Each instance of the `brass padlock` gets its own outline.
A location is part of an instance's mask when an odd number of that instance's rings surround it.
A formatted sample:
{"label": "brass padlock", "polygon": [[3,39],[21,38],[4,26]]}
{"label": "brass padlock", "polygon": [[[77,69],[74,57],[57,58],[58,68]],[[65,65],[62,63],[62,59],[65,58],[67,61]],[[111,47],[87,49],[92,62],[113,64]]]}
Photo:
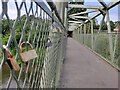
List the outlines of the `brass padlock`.
{"label": "brass padlock", "polygon": [[18,71],[20,70],[20,66],[19,65],[9,50],[4,44],[3,47],[5,49],[5,53],[7,57],[7,62],[11,69],[15,69],[13,70]]}
{"label": "brass padlock", "polygon": [[[32,45],[28,42],[22,42],[20,45],[20,54],[23,61],[23,62],[27,62],[31,60],[32,59],[33,59],[37,58],[37,54],[35,50],[33,49]],[[25,46],[27,44],[30,46],[31,50],[23,52],[23,46]]]}

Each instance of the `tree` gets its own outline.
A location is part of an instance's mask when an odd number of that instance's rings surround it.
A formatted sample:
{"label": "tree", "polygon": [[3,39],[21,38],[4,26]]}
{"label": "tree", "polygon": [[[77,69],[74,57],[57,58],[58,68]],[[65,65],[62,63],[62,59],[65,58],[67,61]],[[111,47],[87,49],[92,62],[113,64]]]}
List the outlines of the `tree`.
{"label": "tree", "polygon": [[97,19],[93,19],[93,25],[94,29],[99,29],[99,25]]}
{"label": "tree", "polygon": [[2,34],[4,35],[9,32],[10,32],[10,28],[9,25],[8,20],[4,19],[2,21]]}
{"label": "tree", "polygon": [[120,25],[120,21],[116,21],[115,23],[116,25]]}
{"label": "tree", "polygon": [[111,31],[113,31],[115,27],[115,23],[112,21],[110,21]]}
{"label": "tree", "polygon": [[102,26],[101,30],[102,29],[103,30],[107,30],[107,25],[105,21],[103,21]]}
{"label": "tree", "polygon": [[[108,29],[107,26],[106,22],[104,21],[102,25],[102,30],[107,30]],[[115,23],[112,21],[110,21],[111,31],[113,31],[115,27]]]}

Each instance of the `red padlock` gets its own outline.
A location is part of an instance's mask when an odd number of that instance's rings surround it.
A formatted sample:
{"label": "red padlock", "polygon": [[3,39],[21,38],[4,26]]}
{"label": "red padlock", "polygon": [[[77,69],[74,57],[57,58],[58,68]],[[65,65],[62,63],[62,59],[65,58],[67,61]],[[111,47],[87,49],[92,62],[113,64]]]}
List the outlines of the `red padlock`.
{"label": "red padlock", "polygon": [[9,50],[4,44],[3,47],[5,50],[5,51],[7,58],[8,66],[9,64],[10,68],[16,70],[14,71],[19,71],[20,70],[20,66],[19,65]]}

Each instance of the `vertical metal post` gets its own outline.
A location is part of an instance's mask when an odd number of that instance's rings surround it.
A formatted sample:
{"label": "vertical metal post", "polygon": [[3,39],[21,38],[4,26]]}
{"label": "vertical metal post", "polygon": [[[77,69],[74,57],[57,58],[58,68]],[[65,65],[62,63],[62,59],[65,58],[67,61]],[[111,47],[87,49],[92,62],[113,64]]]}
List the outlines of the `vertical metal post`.
{"label": "vertical metal post", "polygon": [[106,11],[106,13],[107,25],[108,33],[111,33],[111,29],[110,22],[109,11]]}
{"label": "vertical metal post", "polygon": [[67,27],[67,8],[65,7],[64,19],[64,26]]}
{"label": "vertical metal post", "polygon": [[100,24],[99,31],[99,33],[102,28],[103,22],[105,18],[105,16],[104,14]]}
{"label": "vertical metal post", "polygon": [[89,21],[88,26],[88,33],[90,33],[91,27],[91,23]]}
{"label": "vertical metal post", "polygon": [[78,34],[77,32],[78,42],[80,38],[79,39],[80,33],[80,27],[77,28]]}
{"label": "vertical metal post", "polygon": [[64,21],[64,8],[63,4],[65,3],[61,2],[60,3],[60,9],[59,7],[60,11],[60,16],[62,20],[63,23]]}
{"label": "vertical metal post", "polygon": [[84,34],[86,34],[86,24],[84,24]]}
{"label": "vertical metal post", "polygon": [[82,26],[80,26],[79,29],[79,34],[80,32],[79,37],[79,41],[81,42],[82,41],[81,37],[82,33]]}
{"label": "vertical metal post", "polygon": [[109,42],[110,54],[112,62],[114,61],[113,52],[113,45],[111,32],[110,19],[109,15],[109,11],[107,11],[106,14],[107,23],[107,27],[109,35]]}
{"label": "vertical metal post", "polygon": [[59,13],[60,17],[62,21],[63,22],[64,22],[64,18],[65,8],[67,4],[65,3],[68,3],[63,0],[59,1],[60,0],[55,0],[56,7]]}
{"label": "vertical metal post", "polygon": [[82,34],[82,26],[80,26],[80,34]]}
{"label": "vertical metal post", "polygon": [[[60,42],[62,43],[58,46],[59,50],[58,53],[60,53],[58,57],[59,57],[57,60],[56,66],[56,70],[55,83],[55,88],[58,87],[60,78],[61,66],[64,58],[63,55],[63,43],[62,45],[63,40],[63,36],[64,35],[60,34],[61,35],[59,39],[60,39],[59,42],[60,40],[59,44]],[[59,12],[59,14],[61,18],[62,21],[67,28],[66,24],[67,26],[67,13],[66,2],[62,1],[60,2],[55,2],[57,3],[56,6]]]}
{"label": "vertical metal post", "polygon": [[91,24],[91,48],[94,49],[94,37],[93,32],[94,34],[93,28],[94,30],[93,25],[93,20],[90,20]]}
{"label": "vertical metal post", "polygon": [[95,33],[93,31],[93,20],[90,20],[91,24],[91,34]]}
{"label": "vertical metal post", "polygon": [[86,24],[84,24],[84,36],[83,43],[85,44],[86,32]]}
{"label": "vertical metal post", "polygon": [[84,24],[81,25],[82,30],[81,39],[82,40],[81,43],[84,44]]}

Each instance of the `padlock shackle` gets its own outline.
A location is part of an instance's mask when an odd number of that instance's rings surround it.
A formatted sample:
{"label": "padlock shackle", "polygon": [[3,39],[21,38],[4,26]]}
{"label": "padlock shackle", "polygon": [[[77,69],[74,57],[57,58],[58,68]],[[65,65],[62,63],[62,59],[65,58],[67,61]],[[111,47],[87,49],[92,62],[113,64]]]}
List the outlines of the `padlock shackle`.
{"label": "padlock shackle", "polygon": [[23,46],[27,45],[26,44],[30,45],[31,51],[33,48],[33,46],[28,42],[22,42],[20,45],[20,53],[24,52],[23,51]]}

